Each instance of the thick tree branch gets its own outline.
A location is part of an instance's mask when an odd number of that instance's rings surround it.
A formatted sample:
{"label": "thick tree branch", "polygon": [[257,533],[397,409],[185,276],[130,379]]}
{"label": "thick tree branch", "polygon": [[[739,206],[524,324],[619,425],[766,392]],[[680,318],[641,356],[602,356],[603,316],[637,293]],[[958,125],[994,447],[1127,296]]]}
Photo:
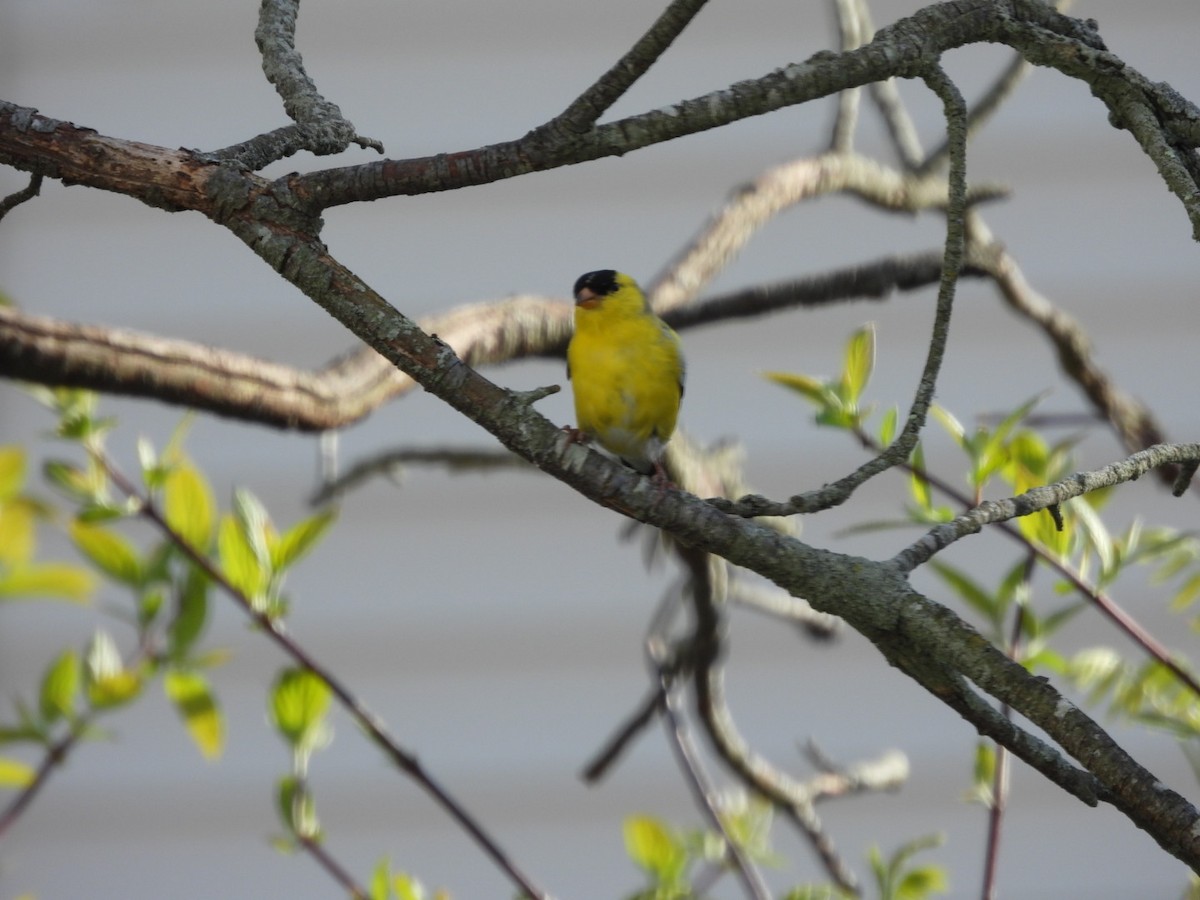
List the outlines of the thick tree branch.
{"label": "thick tree branch", "polygon": [[[1166,85],[1150,81],[1106,51],[1093,30],[1035,0],[960,0],[931,6],[877,33],[869,45],[843,53],[826,52],[755,79],[665,108],[603,125],[568,141],[546,140],[537,128],[523,139],[433,157],[379,162],[285,177],[273,190],[276,203],[284,193],[308,231],[317,226],[316,213],[331,206],[392,196],[450,190],[624,153],[892,77],[921,77],[931,60],[950,49],[977,42],[1007,43],[1034,64],[1049,66],[1088,83],[1109,108],[1114,122],[1132,132],[1184,206],[1200,234],[1200,196],[1194,138],[1200,131],[1200,112]],[[107,138],[0,103],[0,162],[74,183],[126,193],[167,209],[198,209],[219,220],[228,205],[250,201],[263,189],[244,173],[236,184],[229,169],[220,178],[203,170],[221,167],[201,155]],[[279,77],[291,85],[297,72],[284,66]],[[139,177],[131,180],[120,176],[132,164]],[[194,188],[207,183],[208,197],[197,196]],[[87,156],[63,145],[89,146]],[[287,40],[281,40],[280,54],[288,57]]]}

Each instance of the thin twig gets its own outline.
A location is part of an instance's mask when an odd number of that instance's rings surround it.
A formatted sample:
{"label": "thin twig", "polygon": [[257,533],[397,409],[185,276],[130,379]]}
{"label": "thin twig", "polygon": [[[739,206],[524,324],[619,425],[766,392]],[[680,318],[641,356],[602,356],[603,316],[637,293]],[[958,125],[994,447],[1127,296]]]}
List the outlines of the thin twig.
{"label": "thin twig", "polygon": [[686,717],[681,707],[679,686],[670,672],[665,672],[660,682],[665,701],[664,710],[672,745],[685,775],[692,787],[695,798],[712,825],[723,837],[727,853],[748,895],[756,900],[768,900],[770,894],[756,866],[727,828],[718,809],[715,789],[706,773],[697,748],[686,725]]}
{"label": "thin twig", "polygon": [[322,96],[305,70],[301,56],[294,45],[300,0],[261,0],[255,38],[262,57],[263,72],[282,99],[286,114],[297,124],[275,130],[238,144],[200,155],[207,159],[233,162],[246,171],[257,171],[272,162],[289,157],[302,149],[317,155],[329,155],[342,152],[351,144],[383,152],[383,145],[377,140],[359,136],[351,122],[344,117],[339,107]]}
{"label": "thin twig", "polygon": [[371,456],[357,462],[342,475],[321,485],[309,501],[310,505],[319,506],[340,498],[379,476],[398,481],[405,466],[424,466],[443,469],[452,474],[475,473],[486,473],[498,471],[536,471],[527,461],[503,449],[495,450],[465,447],[446,447],[440,448],[388,450]]}
{"label": "thin twig", "polygon": [[695,702],[700,720],[720,757],[746,785],[781,809],[808,839],[832,880],[847,892],[858,895],[857,877],[837,852],[831,840],[820,824],[812,805],[813,791],[777,768],[753,750],[737,729],[725,699],[721,657],[723,626],[722,606],[727,590],[727,565],[723,560],[680,545],[678,553],[690,573],[688,593],[691,599],[695,622],[686,652],[694,673]]}
{"label": "thin twig", "polygon": [[[853,87],[839,93],[835,120],[832,128],[829,149],[834,152],[850,151],[857,125],[862,88]],[[870,38],[862,20],[865,4],[860,0],[832,0],[838,28],[839,47],[843,51],[853,50],[867,42]]]}
{"label": "thin twig", "polygon": [[32,780],[15,795],[0,815],[0,838],[13,825],[44,787],[53,771],[63,764],[66,757],[86,732],[88,721],[86,717],[76,722],[69,732],[50,745],[46,750]]}
{"label": "thin twig", "polygon": [[15,207],[38,196],[43,182],[43,174],[35,173],[30,176],[30,182],[26,187],[7,196],[0,201],[0,221]]}
{"label": "thin twig", "polygon": [[1096,470],[1080,472],[1058,482],[1037,487],[1013,497],[986,501],[972,507],[949,522],[937,526],[894,556],[892,562],[902,573],[910,572],[941,550],[965,536],[979,532],[985,525],[1002,522],[1042,510],[1089,492],[1135,480],[1145,473],[1166,464],[1200,460],[1200,443],[1158,444]]}
{"label": "thin twig", "polygon": [[948,178],[947,225],[945,247],[935,318],[924,369],[903,429],[888,448],[850,474],[817,490],[794,496],[782,503],[751,495],[732,503],[714,503],[723,511],[741,516],[788,515],[820,511],[844,503],[862,483],[907,459],[915,446],[931,404],[948,338],[950,319],[959,272],[962,267],[965,247],[966,175],[966,136],[965,105],[959,90],[936,64],[927,70],[924,77],[929,87],[943,102],[951,149],[951,164]]}
{"label": "thin twig", "polygon": [[[979,214],[973,212],[968,215],[968,252],[972,263],[990,274],[1001,296],[1011,309],[1038,327],[1054,346],[1063,372],[1080,387],[1094,407],[1109,423],[1128,452],[1135,452],[1166,441],[1165,431],[1147,406],[1120,387],[1097,365],[1090,340],[1078,320],[1054,304],[1030,285],[1016,261],[992,234]],[[1162,481],[1171,485],[1178,471],[1173,468],[1162,472]]]}
{"label": "thin twig", "polygon": [[319,839],[304,835],[298,835],[297,840],[299,844],[341,887],[348,895],[356,900],[367,900],[371,896],[366,889],[359,885],[353,875],[332,856]]}
{"label": "thin twig", "polygon": [[594,784],[606,775],[608,771],[636,736],[642,732],[664,708],[666,700],[662,687],[657,685],[652,687],[638,708],[601,748],[583,770],[581,776],[586,783]]}
{"label": "thin twig", "polygon": [[535,131],[548,133],[560,128],[575,133],[585,132],[647,72],[705,5],[708,0],[673,0],[629,51],[558,116]]}
{"label": "thin twig", "polygon": [[[1008,751],[1003,745],[994,744],[994,767],[991,792],[991,802],[989,806],[982,895],[983,900],[995,900],[997,895],[996,884],[998,871],[1001,830],[1007,806],[1008,794]],[[1014,606],[1014,612],[1007,650],[1009,656],[1015,660],[1020,658],[1025,605],[1019,601]],[[1027,556],[1022,580],[1022,587],[1027,593],[1037,559],[1036,554],[1031,553]],[[1002,703],[1000,709],[1002,715],[1011,720],[1011,707],[1006,703]]]}

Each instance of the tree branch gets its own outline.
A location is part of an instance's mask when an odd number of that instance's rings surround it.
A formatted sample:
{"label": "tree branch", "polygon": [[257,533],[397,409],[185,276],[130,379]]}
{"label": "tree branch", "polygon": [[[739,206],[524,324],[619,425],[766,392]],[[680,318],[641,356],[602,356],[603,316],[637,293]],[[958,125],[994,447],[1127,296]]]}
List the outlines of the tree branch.
{"label": "tree branch", "polygon": [[264,134],[243,143],[207,154],[212,160],[229,161],[251,171],[259,170],[270,163],[290,156],[301,150],[307,150],[316,155],[330,155],[342,152],[351,144],[384,152],[380,141],[359,136],[351,122],[344,117],[339,107],[322,96],[304,69],[302,58],[295,45],[296,22],[299,10],[299,0],[261,0],[255,39],[261,54],[264,74],[280,95],[287,115],[297,124]]}
{"label": "tree branch", "polygon": [[[229,350],[123,329],[71,323],[0,306],[0,376],[52,386],[82,387],[101,392],[152,399],[272,427],[321,432],[354,424],[390,400],[410,392],[417,384],[368,347],[350,351],[315,370],[302,370]],[[919,255],[887,257],[858,266],[780,283],[741,290],[677,308],[664,316],[677,331],[730,319],[753,317],[802,306],[811,307],[857,298],[883,299],[895,290],[910,291],[935,283],[940,276],[941,254],[933,252]],[[440,335],[469,365],[479,367],[532,356],[562,358],[570,332],[570,306],[557,298],[524,295],[469,305],[418,320],[423,331]],[[964,274],[979,276],[984,270],[969,265]]]}
{"label": "tree branch", "polygon": [[1035,488],[1011,498],[985,501],[947,523],[934,528],[916,542],[896,555],[892,561],[901,572],[908,573],[931,558],[936,553],[965,536],[979,532],[985,525],[1005,521],[1059,505],[1069,499],[1103,488],[1136,480],[1148,471],[1163,465],[1200,460],[1200,443],[1158,444],[1097,470],[1078,473],[1060,482]]}
{"label": "tree branch", "polygon": [[950,149],[950,170],[948,179],[947,230],[935,317],[924,369],[903,429],[888,448],[850,474],[817,490],[794,496],[779,504],[757,495],[749,495],[733,503],[713,501],[724,511],[743,516],[786,515],[819,511],[844,503],[862,483],[907,459],[915,446],[928,413],[949,334],[949,324],[955,291],[965,252],[966,170],[966,107],[960,93],[938,65],[933,65],[925,75],[926,82],[943,102]]}
{"label": "tree branch", "polygon": [[708,0],[673,0],[648,30],[626,54],[558,116],[531,132],[526,138],[535,142],[549,140],[553,142],[589,131],[598,119],[648,71],[705,5]]}

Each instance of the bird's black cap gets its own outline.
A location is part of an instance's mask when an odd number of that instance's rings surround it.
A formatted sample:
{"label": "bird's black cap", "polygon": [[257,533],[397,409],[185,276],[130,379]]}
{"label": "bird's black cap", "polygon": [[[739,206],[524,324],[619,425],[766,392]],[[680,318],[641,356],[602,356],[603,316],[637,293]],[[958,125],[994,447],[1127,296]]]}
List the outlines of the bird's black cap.
{"label": "bird's black cap", "polygon": [[605,269],[589,272],[579,277],[574,286],[573,295],[577,297],[584,288],[589,289],[595,295],[604,296],[615,292],[618,288],[616,271],[611,269]]}

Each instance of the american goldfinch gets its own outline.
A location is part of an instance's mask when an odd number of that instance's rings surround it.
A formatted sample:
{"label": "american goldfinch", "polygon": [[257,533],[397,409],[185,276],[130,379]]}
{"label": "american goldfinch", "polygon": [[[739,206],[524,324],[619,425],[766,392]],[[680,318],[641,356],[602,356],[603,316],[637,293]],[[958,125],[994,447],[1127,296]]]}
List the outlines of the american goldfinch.
{"label": "american goldfinch", "polygon": [[677,334],[652,312],[642,291],[632,277],[610,269],[586,273],[575,282],[574,333],[567,350],[568,378],[572,381],[578,433],[593,439],[634,469],[665,482],[668,478],[661,464],[662,453],[674,430],[684,389],[685,366]]}

